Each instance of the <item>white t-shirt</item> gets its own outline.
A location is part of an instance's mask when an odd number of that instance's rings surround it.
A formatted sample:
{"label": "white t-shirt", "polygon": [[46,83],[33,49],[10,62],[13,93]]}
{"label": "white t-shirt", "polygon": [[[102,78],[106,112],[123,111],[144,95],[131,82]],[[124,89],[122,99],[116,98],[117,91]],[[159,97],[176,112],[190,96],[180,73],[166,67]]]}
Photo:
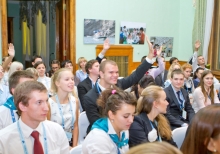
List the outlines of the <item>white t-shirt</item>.
{"label": "white t-shirt", "polygon": [[[69,154],[69,143],[64,131],[63,130],[61,126],[53,122],[49,121],[46,120],[46,121],[40,123],[36,129],[35,130],[39,132],[39,137],[44,151],[45,153],[44,145],[43,132],[43,128],[42,123],[43,123],[46,132],[47,144],[48,154]],[[22,154],[25,152],[24,151],[20,137],[19,130],[18,132],[17,122],[9,126],[4,129],[0,130],[0,154],[15,154],[17,153]],[[34,139],[31,135],[31,134],[34,130],[28,126],[19,119],[19,123],[24,137],[28,153],[33,154]]]}

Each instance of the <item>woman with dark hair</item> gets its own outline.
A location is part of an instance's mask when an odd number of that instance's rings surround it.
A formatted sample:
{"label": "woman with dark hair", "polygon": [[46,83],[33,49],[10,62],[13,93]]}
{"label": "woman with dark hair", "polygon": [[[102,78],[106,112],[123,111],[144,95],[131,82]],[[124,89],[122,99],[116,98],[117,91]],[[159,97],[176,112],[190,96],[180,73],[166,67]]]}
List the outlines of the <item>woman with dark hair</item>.
{"label": "woman with dark hair", "polygon": [[196,88],[193,94],[193,102],[192,106],[195,112],[197,112],[202,108],[203,108],[208,105],[216,103],[220,103],[220,102],[217,96],[217,93],[214,87],[213,82],[213,75],[210,70],[205,70],[202,75],[201,78],[200,82],[200,86]]}
{"label": "woman with dark hair", "polygon": [[142,91],[148,86],[152,85],[156,85],[154,79],[151,75],[144,75],[138,83],[139,84],[134,85],[132,88],[131,92],[134,92],[135,95],[137,99],[138,99]]}
{"label": "woman with dark hair", "polygon": [[161,87],[157,86],[149,86],[143,90],[137,103],[137,114],[134,118],[134,121],[131,126],[129,130],[129,146],[132,147],[146,142],[150,142],[159,141],[159,142],[166,141],[175,146],[177,144],[173,141],[170,126],[167,120],[164,116],[166,112],[167,107],[168,103],[166,100],[166,94]]}
{"label": "woman with dark hair", "polygon": [[197,88],[199,85],[202,74],[204,72],[204,68],[200,67],[198,67],[194,73],[193,78],[194,87]]}
{"label": "woman with dark hair", "polygon": [[90,132],[85,139],[82,145],[82,154],[90,154],[92,153],[97,154],[103,153],[114,154],[124,154],[129,150],[128,143],[128,134],[129,136],[128,130],[130,126],[133,121],[135,110],[136,105],[136,101],[135,97],[131,94],[122,90],[114,88],[115,89],[107,89],[102,92],[98,100],[97,99],[97,104],[103,108],[103,112],[102,113],[104,117],[99,119],[93,124]]}
{"label": "woman with dark hair", "polygon": [[187,132],[187,134],[181,148],[181,151],[185,154],[220,154],[220,136],[219,138],[220,132],[220,104],[214,104],[206,107],[202,109],[196,114],[195,115],[191,123]]}
{"label": "woman with dark hair", "polygon": [[39,61],[34,64],[34,68],[36,69],[38,73],[38,77],[37,81],[40,82],[47,88],[48,92],[50,92],[51,84],[51,79],[45,75],[46,67],[46,65],[41,61]]}

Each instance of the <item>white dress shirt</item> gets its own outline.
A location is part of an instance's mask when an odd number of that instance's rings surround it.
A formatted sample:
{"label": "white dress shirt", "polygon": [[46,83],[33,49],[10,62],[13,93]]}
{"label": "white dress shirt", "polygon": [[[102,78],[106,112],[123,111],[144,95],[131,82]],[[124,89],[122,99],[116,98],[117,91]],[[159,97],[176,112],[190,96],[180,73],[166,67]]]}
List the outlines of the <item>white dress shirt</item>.
{"label": "white dress shirt", "polygon": [[47,88],[48,92],[50,92],[51,86],[51,78],[50,78],[46,76],[42,77],[38,77],[37,81],[40,82]]}
{"label": "white dress shirt", "polygon": [[9,86],[5,85],[1,83],[0,84],[0,106],[4,104],[8,98],[10,98],[12,96],[9,91]]}
{"label": "white dress shirt", "polygon": [[[108,118],[108,128],[109,128],[108,133],[107,133],[103,130],[95,128],[92,130],[90,132],[86,137],[82,145],[82,154],[118,154],[117,146],[109,136],[109,134],[116,134],[116,133],[111,123]],[[120,150],[120,154],[125,154],[129,149],[129,148],[128,144],[119,149]],[[125,132],[125,138],[130,138],[128,137],[129,135],[128,130],[124,131],[120,132],[121,136],[123,132]]]}
{"label": "white dress shirt", "polygon": [[[69,154],[69,143],[67,138],[61,126],[53,122],[49,121],[46,120],[46,121],[40,123],[38,127],[35,130],[39,132],[39,136],[44,152],[45,152],[44,146],[43,135],[43,128],[42,123],[44,124],[45,129],[46,133],[47,143],[48,154]],[[14,154],[18,153],[20,154],[24,154],[24,150],[21,141],[20,136],[17,125],[17,122],[16,122],[4,129],[0,130],[0,154]],[[28,153],[29,154],[33,154],[34,139],[31,135],[31,134],[34,130],[28,126],[19,119],[19,123],[24,137]]]}
{"label": "white dress shirt", "polygon": [[[0,130],[12,124],[13,122],[10,109],[4,106],[0,106]],[[16,112],[17,112],[17,110],[13,110],[13,111],[16,121],[18,120],[18,116]]]}

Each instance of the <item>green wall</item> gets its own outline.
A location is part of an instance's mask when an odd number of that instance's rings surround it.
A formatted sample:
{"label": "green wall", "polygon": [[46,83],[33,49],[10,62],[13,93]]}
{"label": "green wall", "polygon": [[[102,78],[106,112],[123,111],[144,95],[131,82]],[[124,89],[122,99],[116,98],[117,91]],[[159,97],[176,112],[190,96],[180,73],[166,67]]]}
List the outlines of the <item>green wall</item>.
{"label": "green wall", "polygon": [[[76,57],[77,59],[82,56],[86,57],[88,59],[95,58],[95,45],[85,45],[83,42],[83,33],[84,29],[83,24],[84,18],[93,19],[99,19],[116,20],[116,33],[115,44],[118,44],[119,40],[117,34],[119,35],[120,22],[123,21],[142,22],[146,23],[146,33],[149,37],[154,36],[174,37],[173,56],[177,57],[181,60],[188,60],[192,52],[192,48],[191,44],[192,38],[192,31],[194,15],[194,9],[192,6],[192,0],[140,0],[136,1],[132,0],[97,0],[93,1],[89,0],[76,0],[76,50],[77,52]],[[148,53],[148,48],[146,44],[144,45],[134,45],[133,61],[140,61],[141,57]]]}
{"label": "green wall", "polygon": [[13,20],[13,38],[15,50],[16,54],[15,55],[16,62],[17,61],[23,62],[22,57],[22,33],[20,29],[19,28],[19,5],[14,3],[8,3],[7,11],[8,17],[14,17]]}

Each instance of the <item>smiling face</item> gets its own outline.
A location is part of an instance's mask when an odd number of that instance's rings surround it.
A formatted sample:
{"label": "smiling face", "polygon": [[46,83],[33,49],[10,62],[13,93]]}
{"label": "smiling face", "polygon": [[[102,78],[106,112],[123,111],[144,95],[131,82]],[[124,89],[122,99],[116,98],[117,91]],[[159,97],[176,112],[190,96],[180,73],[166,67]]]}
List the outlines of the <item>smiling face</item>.
{"label": "smiling face", "polygon": [[172,79],[171,77],[171,83],[172,85],[177,91],[180,90],[184,83],[184,75],[182,74],[174,74]]}
{"label": "smiling face", "polygon": [[63,91],[68,93],[73,91],[74,87],[74,77],[71,71],[63,71],[61,72],[60,73],[60,77],[58,81],[56,81],[56,84],[58,91]]}
{"label": "smiling face", "polygon": [[109,63],[108,62],[105,66],[104,72],[100,71],[100,74],[101,80],[105,82],[105,85],[109,86],[111,85],[115,85],[117,82],[119,76],[119,72],[118,67],[117,65],[113,65]]}
{"label": "smiling face", "polygon": [[121,107],[119,110],[117,110],[115,114],[111,113],[113,112],[111,111],[108,112],[109,118],[109,119],[113,121],[112,124],[116,132],[121,132],[123,130],[128,130],[133,122],[135,110],[135,106],[129,104],[123,103],[122,102]]}
{"label": "smiling face", "polygon": [[206,75],[206,77],[205,75],[203,79],[204,85],[206,88],[211,87],[213,84],[213,78],[214,78],[212,74],[210,73]]}
{"label": "smiling face", "polygon": [[38,72],[39,77],[44,77],[45,73],[45,65],[43,64],[39,64],[36,68],[36,69]]}

